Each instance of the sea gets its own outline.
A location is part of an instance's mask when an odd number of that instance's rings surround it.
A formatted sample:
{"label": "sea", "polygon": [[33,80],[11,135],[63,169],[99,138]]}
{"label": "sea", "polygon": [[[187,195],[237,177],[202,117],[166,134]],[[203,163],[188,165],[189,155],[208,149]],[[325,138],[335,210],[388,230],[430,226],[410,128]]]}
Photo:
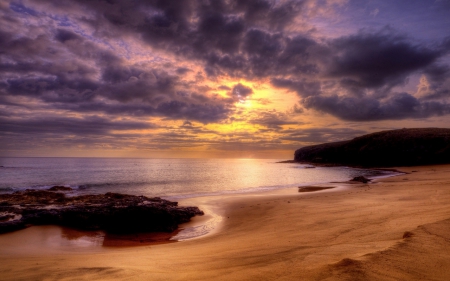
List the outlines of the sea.
{"label": "sea", "polygon": [[71,187],[74,191],[71,195],[84,194],[96,194],[110,192],[114,192],[170,199],[175,199],[226,194],[255,192],[324,183],[346,181],[356,176],[377,177],[391,176],[393,172],[345,167],[314,167],[310,165],[295,163],[278,163],[281,159],[153,159],[95,158],[0,158],[0,193],[8,193],[28,189],[47,189],[56,185]]}

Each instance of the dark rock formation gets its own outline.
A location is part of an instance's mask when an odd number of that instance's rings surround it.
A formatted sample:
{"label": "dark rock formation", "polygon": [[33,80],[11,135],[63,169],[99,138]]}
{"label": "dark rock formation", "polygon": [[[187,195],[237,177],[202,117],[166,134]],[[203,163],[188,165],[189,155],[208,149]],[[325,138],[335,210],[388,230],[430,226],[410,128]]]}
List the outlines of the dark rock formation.
{"label": "dark rock formation", "polygon": [[63,186],[54,186],[48,189],[50,191],[72,191],[73,189],[69,187]]}
{"label": "dark rock formation", "polygon": [[177,229],[179,224],[187,222],[194,216],[204,214],[196,207],[179,207],[177,202],[173,202],[156,197],[152,198],[114,193],[108,193],[100,195],[86,195],[70,197],[66,197],[64,193],[38,190],[27,190],[9,194],[0,194],[0,234],[24,228],[33,225],[58,225],[71,227],[84,230],[103,230],[109,233],[167,232],[171,232]]}
{"label": "dark rock formation", "polygon": [[355,177],[349,181],[357,182],[366,183],[367,183],[371,181],[371,179],[369,179],[363,176],[359,176]]}
{"label": "dark rock formation", "polygon": [[366,167],[384,167],[421,165],[450,163],[450,129],[428,128],[421,129],[404,129],[379,132],[358,137],[351,140],[310,146],[304,147],[299,149],[295,152],[294,161],[298,162],[320,164],[359,166]]}

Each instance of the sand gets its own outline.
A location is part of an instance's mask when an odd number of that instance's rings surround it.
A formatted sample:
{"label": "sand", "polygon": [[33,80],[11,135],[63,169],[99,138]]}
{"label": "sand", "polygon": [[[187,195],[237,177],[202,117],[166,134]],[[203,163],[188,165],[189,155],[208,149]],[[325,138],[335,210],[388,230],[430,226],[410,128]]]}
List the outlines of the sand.
{"label": "sand", "polygon": [[[336,188],[320,191],[299,193],[297,188],[265,193],[191,199],[181,203],[201,205],[222,218],[218,228],[212,233],[201,238],[174,243],[133,247],[97,247],[89,246],[76,248],[72,245],[53,244],[41,235],[42,229],[32,228],[0,236],[0,280],[267,280],[450,280],[450,165],[397,168],[410,174],[380,180],[371,184],[341,184]],[[56,227],[48,227],[46,231],[53,231],[54,236],[60,235]],[[195,223],[209,218],[197,218]]]}

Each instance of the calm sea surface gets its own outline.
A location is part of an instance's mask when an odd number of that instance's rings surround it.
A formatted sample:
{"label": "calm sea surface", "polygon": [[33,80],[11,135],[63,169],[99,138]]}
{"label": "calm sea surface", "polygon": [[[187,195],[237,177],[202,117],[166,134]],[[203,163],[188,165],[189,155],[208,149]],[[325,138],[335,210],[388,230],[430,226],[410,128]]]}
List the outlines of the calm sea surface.
{"label": "calm sea surface", "polygon": [[0,193],[7,193],[28,188],[44,189],[56,185],[70,186],[80,194],[89,194],[111,192],[117,192],[140,195],[178,198],[229,193],[238,193],[298,186],[319,183],[348,180],[358,175],[371,176],[381,176],[388,173],[342,167],[319,167],[307,170],[306,165],[298,164],[281,164],[273,159],[139,159],[83,158],[0,158]]}

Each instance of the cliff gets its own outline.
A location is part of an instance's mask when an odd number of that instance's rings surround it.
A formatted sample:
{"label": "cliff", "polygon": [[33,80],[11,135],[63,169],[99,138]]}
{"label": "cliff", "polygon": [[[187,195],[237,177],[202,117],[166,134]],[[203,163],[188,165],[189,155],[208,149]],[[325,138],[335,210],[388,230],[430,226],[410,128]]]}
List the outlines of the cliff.
{"label": "cliff", "polygon": [[318,164],[359,166],[364,167],[381,167],[408,166],[450,163],[450,129],[432,128],[417,128],[413,129],[404,129],[385,131],[364,135],[350,140],[303,147],[295,151],[294,161]]}

